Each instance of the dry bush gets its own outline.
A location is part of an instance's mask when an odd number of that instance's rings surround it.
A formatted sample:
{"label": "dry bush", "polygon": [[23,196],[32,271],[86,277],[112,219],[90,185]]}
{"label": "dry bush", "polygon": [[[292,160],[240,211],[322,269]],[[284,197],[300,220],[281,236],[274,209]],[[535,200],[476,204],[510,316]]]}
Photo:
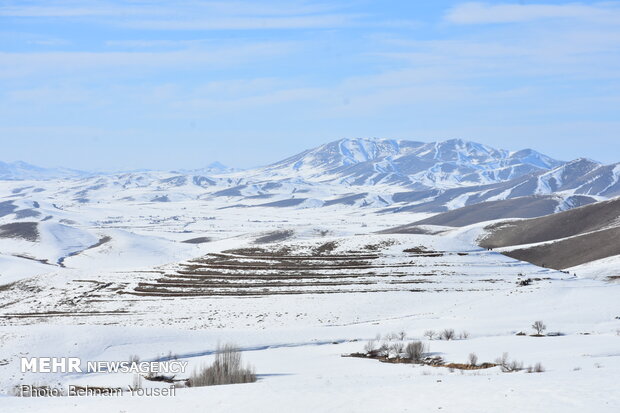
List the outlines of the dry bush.
{"label": "dry bush", "polygon": [[399,340],[404,341],[406,339],[407,335],[408,334],[404,331],[400,331],[398,334],[398,336]]}
{"label": "dry bush", "polygon": [[446,340],[451,340],[455,338],[455,333],[454,329],[444,329],[441,333],[440,335],[441,339]]}
{"label": "dry bush", "polygon": [[422,358],[425,352],[428,350],[426,345],[419,341],[414,341],[407,344],[405,348],[405,353],[407,358],[414,362],[419,362]]}
{"label": "dry bush", "polygon": [[437,333],[433,330],[427,330],[424,332],[424,336],[428,337],[429,341],[430,339],[431,341],[436,334]]}
{"label": "dry bush", "polygon": [[530,366],[528,366],[527,371],[529,373],[541,373],[545,371],[545,370],[541,363],[539,362],[535,364],[534,367]]}
{"label": "dry bush", "polygon": [[218,346],[214,361],[212,365],[195,372],[189,379],[189,386],[194,387],[229,384],[246,383],[254,382],[257,380],[254,370],[251,366],[243,367],[241,353],[237,347],[231,344],[227,344],[222,347]]}
{"label": "dry bush", "polygon": [[465,339],[469,338],[469,332],[465,330],[464,330],[460,333],[459,338],[461,339]]}

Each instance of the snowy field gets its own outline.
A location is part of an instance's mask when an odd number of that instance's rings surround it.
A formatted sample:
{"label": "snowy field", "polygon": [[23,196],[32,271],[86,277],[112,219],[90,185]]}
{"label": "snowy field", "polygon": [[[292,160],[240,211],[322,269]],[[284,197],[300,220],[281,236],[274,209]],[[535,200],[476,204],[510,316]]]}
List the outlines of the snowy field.
{"label": "snowy field", "polygon": [[[343,411],[348,412],[406,411],[485,412],[618,412],[620,394],[616,382],[620,374],[620,284],[597,279],[597,263],[578,275],[533,266],[475,246],[481,225],[457,229],[433,228],[437,235],[375,233],[421,219],[429,214],[378,214],[380,206],[337,205],[310,209],[307,204],[291,208],[228,208],[230,200],[219,197],[206,200],[180,199],[157,203],[118,199],[109,193],[99,202],[62,204],[62,193],[34,198],[34,193],[14,203],[24,210],[35,200],[39,214],[36,241],[25,226],[11,227],[18,236],[0,238],[0,411],[13,412],[289,412]],[[256,367],[257,383],[177,389],[175,397],[13,397],[12,388],[19,384],[66,386],[72,384],[107,387],[131,385],[135,374],[40,374],[20,372],[20,357],[79,357],[85,360],[126,360],[134,354],[144,361],[170,356],[188,362],[190,372],[211,361],[218,344],[232,342],[241,348],[244,361]],[[544,373],[504,372],[499,367],[471,370],[415,364],[398,364],[341,356],[362,351],[369,340],[394,344],[400,331],[407,335],[402,344],[418,339],[428,345],[428,354],[440,356],[448,363],[467,363],[470,352],[477,354],[479,361],[492,363],[504,353],[527,366],[542,363]],[[424,332],[454,329],[457,337],[451,340],[430,339]],[[531,324],[542,319],[547,326],[546,336],[534,338]],[[8,214],[0,218],[0,225],[27,221]],[[612,258],[599,263],[604,268],[615,265]],[[163,383],[144,381],[144,387],[159,387]],[[140,188],[124,192],[138,199]],[[531,278],[527,286],[518,283]]]}

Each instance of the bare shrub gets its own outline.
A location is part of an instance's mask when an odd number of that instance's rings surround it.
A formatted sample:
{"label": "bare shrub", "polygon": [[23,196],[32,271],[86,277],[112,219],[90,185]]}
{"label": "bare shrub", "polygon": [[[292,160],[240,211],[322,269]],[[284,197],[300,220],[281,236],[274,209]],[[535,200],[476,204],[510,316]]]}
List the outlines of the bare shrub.
{"label": "bare shrub", "polygon": [[137,355],[133,354],[129,356],[129,363],[139,363],[140,361],[140,357]]}
{"label": "bare shrub", "polygon": [[514,372],[518,371],[523,370],[523,363],[515,360],[509,362],[508,353],[503,353],[502,357],[495,359],[495,363],[500,366],[502,372]]}
{"label": "bare shrub", "polygon": [[459,338],[461,339],[465,339],[469,338],[469,332],[465,330],[464,330],[460,333]]}
{"label": "bare shrub", "polygon": [[404,352],[404,345],[402,342],[398,342],[393,344],[390,346],[390,352],[397,356]]}
{"label": "bare shrub", "polygon": [[470,367],[471,366],[476,366],[478,361],[478,356],[474,353],[470,353],[468,357]]}
{"label": "bare shrub", "polygon": [[527,371],[529,373],[541,373],[545,371],[545,370],[541,363],[539,362],[535,364],[534,367],[530,366],[528,366]]}
{"label": "bare shrub", "polygon": [[398,335],[399,340],[404,341],[406,339],[407,335],[408,334],[404,331],[400,331]]}
{"label": "bare shrub", "polygon": [[515,360],[509,363],[508,373],[509,372],[514,372],[518,371],[523,370],[523,362],[519,362]]}
{"label": "bare shrub", "polygon": [[455,335],[455,333],[454,329],[444,329],[441,333],[441,339],[446,340],[450,340],[454,339]]}
{"label": "bare shrub", "polygon": [[423,343],[419,341],[414,341],[407,344],[405,348],[405,353],[407,358],[414,362],[419,362],[422,358],[424,354],[427,350],[427,346]]}
{"label": "bare shrub", "polygon": [[389,355],[389,347],[387,343],[382,343],[378,350],[378,355],[380,356],[384,356],[384,357]]}
{"label": "bare shrub", "polygon": [[189,379],[189,386],[194,387],[217,385],[256,382],[256,375],[252,366],[243,367],[241,353],[237,347],[232,344],[227,344],[222,347],[218,346],[214,361],[212,365],[195,372]]}
{"label": "bare shrub", "polygon": [[372,353],[377,350],[377,342],[374,340],[369,340],[366,344],[364,348],[364,351],[367,353]]}
{"label": "bare shrub", "polygon": [[536,334],[540,336],[546,329],[547,328],[543,321],[535,321],[532,325],[532,327],[535,331],[536,329]]}
{"label": "bare shrub", "polygon": [[437,333],[433,330],[427,330],[424,332],[424,336],[428,337],[429,341],[430,339],[431,341],[436,334]]}
{"label": "bare shrub", "polygon": [[495,360],[495,364],[499,365],[502,369],[503,370],[503,367],[508,365],[508,353],[506,352],[504,352],[501,357],[500,357]]}

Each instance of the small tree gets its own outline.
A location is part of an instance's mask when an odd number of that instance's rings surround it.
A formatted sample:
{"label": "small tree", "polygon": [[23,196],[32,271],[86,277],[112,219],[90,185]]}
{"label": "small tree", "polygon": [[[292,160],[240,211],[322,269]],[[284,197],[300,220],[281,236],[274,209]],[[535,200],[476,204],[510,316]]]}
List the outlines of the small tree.
{"label": "small tree", "polygon": [[535,321],[532,326],[533,329],[536,330],[537,335],[542,335],[542,334],[546,329],[546,325],[542,322],[544,321]]}
{"label": "small tree", "polygon": [[469,365],[472,366],[476,366],[477,364],[478,358],[476,354],[474,353],[470,353],[468,358],[469,360]]}
{"label": "small tree", "polygon": [[403,341],[406,339],[407,335],[408,334],[404,331],[400,331],[398,335],[400,340]]}
{"label": "small tree", "polygon": [[424,336],[428,337],[431,341],[436,334],[437,333],[433,330],[427,330],[424,332]]}

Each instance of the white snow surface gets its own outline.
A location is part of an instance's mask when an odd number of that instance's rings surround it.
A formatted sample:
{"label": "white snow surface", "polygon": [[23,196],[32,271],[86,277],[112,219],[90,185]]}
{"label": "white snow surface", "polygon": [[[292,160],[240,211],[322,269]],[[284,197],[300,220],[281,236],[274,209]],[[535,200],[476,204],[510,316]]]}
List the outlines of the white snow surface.
{"label": "white snow surface", "polygon": [[[378,214],[391,199],[379,190],[349,203],[320,206],[317,201],[346,195],[342,188],[285,182],[286,189],[304,201],[287,209],[259,205],[281,198],[257,198],[245,201],[249,207],[231,208],[237,197],[211,195],[224,188],[199,180],[205,188],[183,179],[161,182],[175,175],[129,174],[122,180],[102,177],[94,190],[94,180],[0,183],[0,192],[8,197],[17,186],[30,187],[16,203],[20,209],[33,208],[41,216],[18,219],[13,213],[0,217],[0,225],[17,222],[37,222],[41,238],[37,241],[0,237],[0,412],[320,412],[420,412],[616,412],[620,402],[617,379],[620,375],[620,284],[598,275],[618,268],[618,256],[570,270],[569,274],[541,268],[475,246],[483,225],[454,229],[443,228],[437,235],[376,234],[381,230],[413,222],[430,214]],[[244,361],[256,367],[257,383],[178,389],[175,397],[85,397],[21,398],[11,395],[16,384],[128,386],[135,377],[131,374],[37,374],[20,372],[20,357],[49,356],[81,357],[84,361],[128,359],[132,354],[149,361],[172,354],[189,363],[189,372],[211,361],[218,343],[234,342],[241,348]],[[259,287],[270,271],[257,267],[231,282],[234,294],[185,296],[136,294],[143,288],[174,279],[183,292],[183,269],[217,253],[245,263],[252,259],[223,252],[243,248],[261,248],[303,255],[333,242],[333,256],[362,253],[373,256],[371,267],[332,268],[328,266],[318,275]],[[470,353],[477,353],[480,362],[492,362],[505,352],[527,366],[541,362],[545,373],[502,373],[499,368],[464,370],[406,364],[393,364],[341,355],[362,351],[367,341],[379,334],[389,345],[387,334],[402,331],[408,336],[405,341],[420,340],[429,346],[429,352],[455,363],[466,363]],[[448,341],[427,338],[424,332],[451,328],[469,337]],[[561,332],[559,336],[532,337],[532,322],[543,319],[550,332]],[[419,247],[438,253],[425,256],[404,251]],[[373,155],[369,147],[352,155],[353,160]],[[263,195],[258,187],[242,187],[247,195]],[[149,202],[155,193],[168,198],[165,202]],[[258,240],[275,234],[284,237],[273,242]],[[75,194],[80,191],[90,202],[75,201]],[[532,278],[533,284],[519,287],[517,281]],[[161,383],[144,381],[145,387],[162,387]],[[441,156],[432,147],[426,156]],[[244,295],[242,291],[258,291],[262,294]],[[221,285],[204,289],[223,290]]]}

